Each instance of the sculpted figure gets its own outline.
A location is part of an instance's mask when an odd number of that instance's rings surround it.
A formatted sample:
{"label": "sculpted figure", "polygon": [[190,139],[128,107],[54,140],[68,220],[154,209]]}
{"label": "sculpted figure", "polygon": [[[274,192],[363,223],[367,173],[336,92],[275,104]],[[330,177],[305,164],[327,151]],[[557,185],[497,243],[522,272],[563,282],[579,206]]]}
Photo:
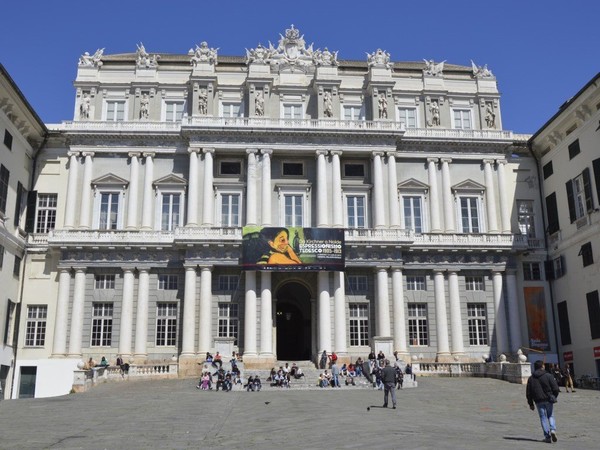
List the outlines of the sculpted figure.
{"label": "sculpted figure", "polygon": [[325,117],[332,117],[333,115],[333,111],[332,96],[330,91],[325,91],[323,99],[324,103],[324,113]]}
{"label": "sculpted figure", "polygon": [[137,66],[147,68],[155,67],[158,63],[159,55],[151,55],[147,53],[143,44],[144,43],[140,43],[137,47],[136,56],[137,54]]}
{"label": "sculpted figure", "polygon": [[203,88],[202,87],[199,91],[199,96],[198,111],[200,115],[206,115],[207,113],[208,101],[208,94],[207,89]]}
{"label": "sculpted figure", "polygon": [[495,115],[493,107],[493,103],[489,102],[487,103],[486,104],[486,109],[485,120],[488,127],[489,128],[495,128]]}
{"label": "sculpted figure", "polygon": [[149,117],[149,101],[148,94],[144,93],[140,101],[140,119],[148,119]]}
{"label": "sculpted figure", "polygon": [[258,116],[264,116],[264,96],[263,91],[258,91],[256,92],[255,103],[255,115]]}
{"label": "sculpted figure", "polygon": [[206,62],[216,65],[217,63],[217,53],[218,49],[210,48],[205,40],[199,45],[201,46],[196,45],[196,49],[194,51],[190,50],[191,53],[193,53],[190,61],[192,65],[196,66],[200,62]]}
{"label": "sculpted figure", "polygon": [[372,54],[367,53],[368,59],[368,65],[378,67],[385,67],[389,69],[393,66],[390,61],[390,55],[388,52],[378,49]]}
{"label": "sculpted figure", "polygon": [[438,101],[434,100],[431,104],[430,108],[431,114],[431,126],[439,126],[440,124],[440,111]]}
{"label": "sculpted figure", "polygon": [[383,93],[379,95],[378,103],[379,107],[379,118],[386,118],[388,117],[387,112],[387,101],[386,97],[384,93]]}
{"label": "sculpted figure", "polygon": [[84,93],[81,100],[80,107],[80,118],[85,119],[89,119],[90,111],[90,96],[88,93]]}
{"label": "sculpted figure", "polygon": [[424,70],[424,74],[432,76],[437,76],[442,75],[443,70],[445,61],[436,64],[433,60],[428,60],[424,59],[425,63],[426,66]]}
{"label": "sculpted figure", "polygon": [[486,78],[493,77],[493,73],[488,69],[487,64],[482,67],[476,65],[471,59],[473,73],[473,77],[476,78]]}
{"label": "sculpted figure", "polygon": [[247,50],[246,48],[247,63],[251,63],[266,64],[268,59],[270,56],[270,51],[266,48],[259,44],[255,49]]}
{"label": "sculpted figure", "polygon": [[93,55],[90,55],[89,52],[85,52],[79,59],[79,66],[102,66],[101,58],[103,54],[104,48],[101,49],[97,49]]}

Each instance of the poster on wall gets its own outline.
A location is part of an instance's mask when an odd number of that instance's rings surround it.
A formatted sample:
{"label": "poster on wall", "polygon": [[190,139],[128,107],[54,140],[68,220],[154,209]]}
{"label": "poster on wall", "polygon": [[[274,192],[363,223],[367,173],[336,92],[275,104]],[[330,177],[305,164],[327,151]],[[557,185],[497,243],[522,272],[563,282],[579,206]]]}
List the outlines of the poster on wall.
{"label": "poster on wall", "polygon": [[529,338],[529,347],[536,350],[545,351],[550,350],[549,336],[548,333],[546,307],[544,291],[544,287],[525,287],[524,292]]}
{"label": "poster on wall", "polygon": [[344,271],[344,230],[336,228],[273,227],[248,226],[243,228],[242,269],[247,270],[276,271]]}

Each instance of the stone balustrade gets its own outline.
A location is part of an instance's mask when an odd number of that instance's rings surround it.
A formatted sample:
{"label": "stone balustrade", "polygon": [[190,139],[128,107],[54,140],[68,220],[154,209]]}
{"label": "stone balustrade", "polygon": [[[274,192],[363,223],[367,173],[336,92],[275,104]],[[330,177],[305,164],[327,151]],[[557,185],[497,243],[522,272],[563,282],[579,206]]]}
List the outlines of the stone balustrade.
{"label": "stone balustrade", "polygon": [[414,362],[412,366],[414,373],[419,376],[436,376],[459,377],[484,377],[504,380],[512,383],[525,384],[531,373],[531,366],[529,362],[521,363],[499,362],[484,363],[470,362],[453,362],[449,363],[427,362]]}
{"label": "stone balustrade", "polygon": [[127,373],[123,373],[118,366],[95,367],[88,370],[74,370],[73,392],[83,392],[100,383],[128,380],[167,379],[178,377],[178,362],[175,361],[152,364],[130,364],[129,369]]}

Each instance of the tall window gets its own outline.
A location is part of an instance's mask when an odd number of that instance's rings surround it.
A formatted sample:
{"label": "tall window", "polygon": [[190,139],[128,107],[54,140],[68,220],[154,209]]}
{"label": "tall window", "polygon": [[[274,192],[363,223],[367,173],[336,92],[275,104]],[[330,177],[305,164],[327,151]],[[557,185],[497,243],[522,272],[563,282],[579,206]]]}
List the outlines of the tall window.
{"label": "tall window", "polygon": [[182,195],[179,193],[169,193],[163,192],[162,195],[161,224],[161,231],[172,231],[177,227],[181,225],[181,199]]}
{"label": "tall window", "polygon": [[410,346],[425,346],[429,345],[428,336],[427,305],[425,304],[408,304],[408,318],[409,340]]}
{"label": "tall window", "polygon": [[115,278],[116,278],[114,274],[99,274],[95,276],[95,290],[104,290],[115,289]]}
{"label": "tall window", "polygon": [[570,219],[572,223],[594,209],[593,204],[591,181],[590,172],[587,167],[580,175],[571,180],[567,181],[566,186]]}
{"label": "tall window", "polygon": [[284,196],[284,226],[297,227],[303,226],[303,206],[304,196],[295,194],[288,194]]}
{"label": "tall window", "polygon": [[302,104],[285,104],[283,107],[284,119],[302,119],[303,117],[303,109]]}
{"label": "tall window", "polygon": [[349,310],[350,322],[349,326],[350,330],[350,346],[369,346],[369,328],[368,305],[364,304],[349,304]]}
{"label": "tall window", "polygon": [[366,200],[364,195],[357,196],[355,195],[349,195],[346,197],[347,209],[347,218],[348,228],[366,228],[365,211],[365,206]]}
{"label": "tall window", "polygon": [[28,306],[27,313],[26,331],[25,340],[25,346],[44,346],[45,344],[46,325],[47,315],[47,305],[39,305],[37,306]]}
{"label": "tall window", "polygon": [[37,201],[38,199],[35,232],[38,233],[47,233],[55,228],[56,223],[57,205],[57,194],[38,194]]}
{"label": "tall window", "polygon": [[240,117],[241,115],[241,104],[239,103],[223,103],[222,107],[223,113],[223,117]]}
{"label": "tall window", "polygon": [[518,200],[517,203],[519,228],[521,233],[526,236],[532,238],[536,238],[533,205],[533,201],[529,200]]}
{"label": "tall window", "polygon": [[21,257],[15,255],[14,258],[13,275],[14,277],[18,277],[20,276],[20,272],[22,259]]}
{"label": "tall window", "polygon": [[470,110],[466,109],[464,110],[453,110],[454,128],[457,129],[461,129],[468,130],[472,129],[471,112]]}
{"label": "tall window", "polygon": [[165,122],[179,122],[183,119],[184,106],[184,102],[166,102],[166,113]]}
{"label": "tall window", "polygon": [[221,291],[234,291],[237,289],[239,281],[239,275],[219,275],[218,282],[220,292]]}
{"label": "tall window", "polygon": [[241,208],[240,210],[241,195],[238,193],[221,193],[221,217],[220,224],[224,227],[236,227],[240,226]]}
{"label": "tall window", "polygon": [[424,276],[407,276],[406,279],[406,286],[407,290],[412,291],[422,291],[426,290],[426,281]]}
{"label": "tall window", "polygon": [[559,325],[562,345],[569,345],[572,343],[568,311],[567,301],[564,301],[557,303],[557,309],[559,321]]}
{"label": "tall window", "polygon": [[368,289],[368,280],[367,276],[352,275],[347,277],[348,283],[349,288],[350,292],[366,292]]}
{"label": "tall window", "polygon": [[107,108],[106,121],[125,121],[125,101],[107,101]]}
{"label": "tall window", "polygon": [[12,134],[7,130],[5,130],[4,139],[3,144],[10,150],[12,150],[13,138]]}
{"label": "tall window", "polygon": [[423,233],[422,202],[421,196],[403,196],[403,203],[404,225],[405,229],[412,230],[416,233]]}
{"label": "tall window", "polygon": [[523,262],[523,273],[525,281],[536,281],[541,280],[541,271],[539,262]]}
{"label": "tall window", "polygon": [[223,337],[234,338],[234,345],[237,345],[239,326],[239,321],[238,304],[234,303],[219,303],[218,330],[218,337]]}
{"label": "tall window", "polygon": [[0,244],[0,270],[3,266],[4,254],[5,249],[4,246]]}
{"label": "tall window", "polygon": [[460,200],[462,233],[480,233],[481,231],[479,216],[478,197],[461,197]]}
{"label": "tall window", "polygon": [[486,305],[484,304],[467,304],[468,327],[469,331],[469,342],[471,346],[488,345],[488,332],[487,328]]}
{"label": "tall window", "polygon": [[591,339],[596,339],[600,338],[600,307],[599,294],[597,290],[586,294],[591,335]]}
{"label": "tall window", "polygon": [[483,277],[479,276],[466,276],[465,278],[466,290],[469,291],[484,291],[485,289],[485,285]]}
{"label": "tall window", "polygon": [[364,112],[364,108],[360,105],[344,105],[343,110],[344,116],[344,120],[364,120],[365,118]]}
{"label": "tall window", "polygon": [[113,303],[93,303],[92,310],[92,321],[91,344],[92,347],[102,346],[107,347],[111,346],[112,338],[113,316]]}
{"label": "tall window", "polygon": [[101,192],[100,212],[99,229],[104,230],[116,230],[118,227],[119,202],[120,194],[119,192]]}
{"label": "tall window", "polygon": [[398,121],[403,122],[406,128],[417,128],[417,113],[416,108],[398,108]]}
{"label": "tall window", "polygon": [[6,214],[7,199],[8,195],[9,177],[10,173],[8,169],[3,165],[0,166],[0,214]]}
{"label": "tall window", "polygon": [[583,267],[586,267],[593,264],[594,262],[592,246],[592,242],[588,242],[584,244],[583,244],[580,249],[579,254],[582,258]]}
{"label": "tall window", "polygon": [[157,303],[157,310],[156,335],[156,346],[175,346],[177,338],[177,303]]}
{"label": "tall window", "polygon": [[178,290],[178,276],[174,275],[160,274],[158,278],[158,290]]}

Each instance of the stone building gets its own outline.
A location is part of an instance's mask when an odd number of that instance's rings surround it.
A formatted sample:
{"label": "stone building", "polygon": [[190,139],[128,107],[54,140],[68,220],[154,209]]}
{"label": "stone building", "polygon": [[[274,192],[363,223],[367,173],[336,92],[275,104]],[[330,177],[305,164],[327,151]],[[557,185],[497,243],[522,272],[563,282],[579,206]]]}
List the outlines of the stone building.
{"label": "stone building", "polygon": [[[556,361],[556,348],[547,283],[523,273],[523,260],[543,263],[545,254],[536,163],[527,150],[527,137],[502,129],[501,103],[495,76],[486,67],[453,65],[439,62],[393,62],[387,52],[377,48],[363,61],[342,60],[336,52],[308,45],[298,30],[291,26],[273,46],[248,49],[245,57],[222,56],[205,42],[182,55],[148,53],[141,43],[135,53],[107,55],[102,50],[81,56],[77,73],[74,120],[51,126],[51,137],[38,159],[35,181],[38,220],[32,225],[20,327],[27,331],[32,325],[25,311],[46,308],[46,339],[37,341],[26,331],[19,336],[18,370],[37,368],[36,397],[69,392],[73,370],[81,359],[122,356],[133,363],[178,359],[180,375],[194,375],[207,352],[240,353],[247,367],[271,367],[276,360],[315,360],[323,350],[336,351],[342,361],[366,356],[371,348],[422,361],[478,360],[513,355],[521,347],[540,349]],[[283,226],[306,237],[339,233],[343,247],[341,264],[335,271],[311,264],[246,265],[246,231]],[[43,224],[44,211],[55,216],[54,230]]]}

